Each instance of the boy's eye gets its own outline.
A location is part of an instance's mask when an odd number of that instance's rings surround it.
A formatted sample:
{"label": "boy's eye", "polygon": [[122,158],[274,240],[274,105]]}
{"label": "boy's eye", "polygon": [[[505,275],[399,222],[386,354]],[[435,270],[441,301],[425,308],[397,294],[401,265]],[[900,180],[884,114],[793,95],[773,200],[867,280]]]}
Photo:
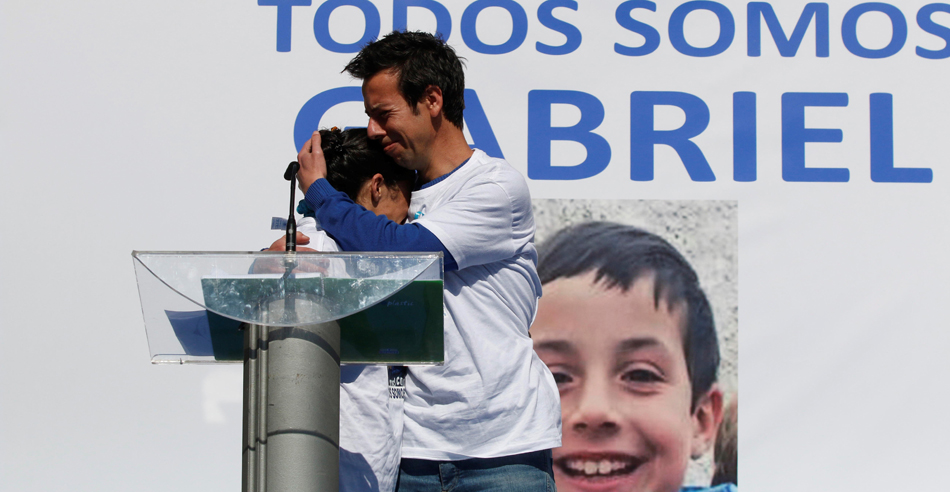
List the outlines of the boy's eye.
{"label": "boy's eye", "polygon": [[552,371],[554,378],[555,382],[559,385],[568,383],[573,382],[573,377],[568,374],[564,372]]}
{"label": "boy's eye", "polygon": [[661,382],[663,379],[658,373],[644,368],[636,368],[625,372],[622,374],[621,379],[626,382],[637,383],[650,383]]}

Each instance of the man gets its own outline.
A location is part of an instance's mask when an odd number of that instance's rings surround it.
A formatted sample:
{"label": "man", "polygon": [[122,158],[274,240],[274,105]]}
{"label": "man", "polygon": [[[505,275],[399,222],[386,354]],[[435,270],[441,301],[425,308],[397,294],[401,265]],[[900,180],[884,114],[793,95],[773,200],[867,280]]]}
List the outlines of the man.
{"label": "man", "polygon": [[398,490],[553,490],[550,449],[560,446],[560,410],[557,387],[550,372],[534,352],[528,332],[541,291],[534,240],[535,227],[525,178],[506,162],[469,147],[463,135],[464,79],[461,63],[452,48],[430,34],[414,32],[394,32],[368,45],[345,67],[348,73],[363,80],[362,91],[368,120],[367,131],[400,166],[417,171],[417,183],[410,202],[410,223],[401,225],[365,211],[329,185],[317,131],[298,154],[300,186],[321,225],[347,251],[442,251],[445,256],[445,336],[446,358],[444,366],[411,368],[406,385],[404,443]]}

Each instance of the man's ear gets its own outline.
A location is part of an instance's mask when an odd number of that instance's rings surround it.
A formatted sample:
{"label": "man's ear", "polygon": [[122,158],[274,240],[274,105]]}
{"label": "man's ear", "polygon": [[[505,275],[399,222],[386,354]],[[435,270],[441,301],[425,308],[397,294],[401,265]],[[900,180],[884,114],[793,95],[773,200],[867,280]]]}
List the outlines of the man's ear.
{"label": "man's ear", "polygon": [[429,85],[426,89],[421,100],[425,105],[425,110],[429,113],[430,117],[436,117],[441,114],[443,105],[443,97],[441,89],[437,86],[433,85]]}
{"label": "man's ear", "polygon": [[710,389],[700,397],[695,406],[692,417],[693,432],[692,437],[691,457],[695,459],[700,457],[708,451],[715,441],[716,435],[723,416],[723,396],[715,382]]}

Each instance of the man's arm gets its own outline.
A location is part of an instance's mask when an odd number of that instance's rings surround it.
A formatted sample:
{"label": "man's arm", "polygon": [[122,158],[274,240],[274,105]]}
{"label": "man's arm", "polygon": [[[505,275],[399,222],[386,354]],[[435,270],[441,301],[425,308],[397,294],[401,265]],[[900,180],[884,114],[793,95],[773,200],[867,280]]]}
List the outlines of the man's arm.
{"label": "man's arm", "polygon": [[326,179],[326,169],[325,160],[321,149],[319,132],[314,132],[313,136],[303,147],[297,158],[302,167],[298,173],[298,181],[308,203],[315,211],[319,224],[340,246],[343,251],[367,251],[444,252],[444,270],[449,271],[457,269],[457,264],[449,251],[434,234],[418,224],[398,224],[383,216],[378,216],[355,203],[345,194],[334,189]]}

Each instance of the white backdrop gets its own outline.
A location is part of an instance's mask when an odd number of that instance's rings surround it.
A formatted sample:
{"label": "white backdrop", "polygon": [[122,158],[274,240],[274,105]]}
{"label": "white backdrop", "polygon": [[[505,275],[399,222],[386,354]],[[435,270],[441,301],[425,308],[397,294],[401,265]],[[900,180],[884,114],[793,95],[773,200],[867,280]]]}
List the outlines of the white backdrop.
{"label": "white backdrop", "polygon": [[[739,211],[739,284],[742,417],[740,468],[746,490],[902,490],[939,486],[949,454],[943,442],[950,429],[944,414],[950,346],[944,311],[950,242],[942,227],[950,218],[945,151],[950,118],[945,47],[950,17],[944,10],[917,19],[927,2],[891,0],[889,5],[906,24],[906,41],[896,49],[900,31],[883,6],[848,21],[859,0],[828,3],[828,57],[821,57],[815,20],[808,27],[795,56],[781,57],[769,28],[762,21],[760,57],[748,55],[748,2],[697,2],[682,24],[687,50],[672,43],[668,22],[686,2],[636,2],[623,24],[616,17],[621,1],[559,2],[553,17],[574,26],[582,42],[573,52],[557,55],[540,53],[536,42],[556,47],[577,36],[561,24],[538,20],[539,1],[520,2],[527,22],[524,39],[505,54],[481,54],[462,36],[468,28],[486,45],[503,45],[518,28],[508,10],[496,5],[465,21],[465,10],[493,3],[442,0],[453,26],[448,40],[467,61],[467,86],[476,92],[499,148],[515,167],[535,177],[529,166],[529,92],[574,91],[592,105],[583,110],[563,104],[553,107],[550,127],[569,127],[592,116],[595,99],[604,109],[603,121],[591,131],[611,149],[604,170],[579,179],[529,179],[533,198],[735,200]],[[269,218],[286,212],[284,168],[295,156],[294,122],[307,100],[331,88],[359,86],[340,71],[353,54],[332,52],[318,42],[313,23],[321,4],[281,7],[222,0],[149,2],[4,0],[0,5],[0,143],[2,227],[0,270],[0,489],[13,491],[142,490],[236,490],[240,483],[240,368],[150,366],[130,254],[138,250],[256,250],[274,240]],[[631,98],[654,92],[690,93],[690,112],[658,105],[653,128],[672,131],[709,109],[709,125],[691,140],[702,152],[715,181],[693,181],[673,148],[656,144],[653,181],[631,181],[631,142],[650,137],[640,118],[631,123]],[[931,183],[872,182],[870,149],[889,140],[870,136],[872,112],[883,130],[881,108],[871,111],[871,94],[892,94],[894,167],[932,170]],[[735,92],[756,93],[757,179],[740,183],[733,178],[733,98]],[[783,165],[801,174],[781,148],[815,136],[801,129],[841,129],[841,142],[810,142],[805,145],[805,168],[848,169],[847,182],[799,182],[783,180]],[[363,10],[345,5],[331,11],[327,36],[339,44],[356,43],[366,31]],[[553,159],[536,167],[554,174],[585,160],[585,147],[567,140],[551,142]],[[365,125],[360,103],[350,102],[327,111],[323,125]],[[829,93],[834,107],[783,108],[784,93]],[[630,18],[652,27],[660,42],[652,53],[628,57],[614,48],[648,46],[650,40],[628,28]],[[796,0],[770,3],[789,36],[807,3]],[[734,20],[734,38],[722,52],[706,58],[680,52],[712,53],[722,31],[715,10]],[[381,33],[392,30],[397,1],[351,2],[379,12]],[[408,8],[408,28],[435,31],[437,17],[422,7]],[[290,51],[278,51],[278,15],[290,12]],[[852,25],[859,45],[844,42]],[[805,113],[804,127],[791,117]]]}

